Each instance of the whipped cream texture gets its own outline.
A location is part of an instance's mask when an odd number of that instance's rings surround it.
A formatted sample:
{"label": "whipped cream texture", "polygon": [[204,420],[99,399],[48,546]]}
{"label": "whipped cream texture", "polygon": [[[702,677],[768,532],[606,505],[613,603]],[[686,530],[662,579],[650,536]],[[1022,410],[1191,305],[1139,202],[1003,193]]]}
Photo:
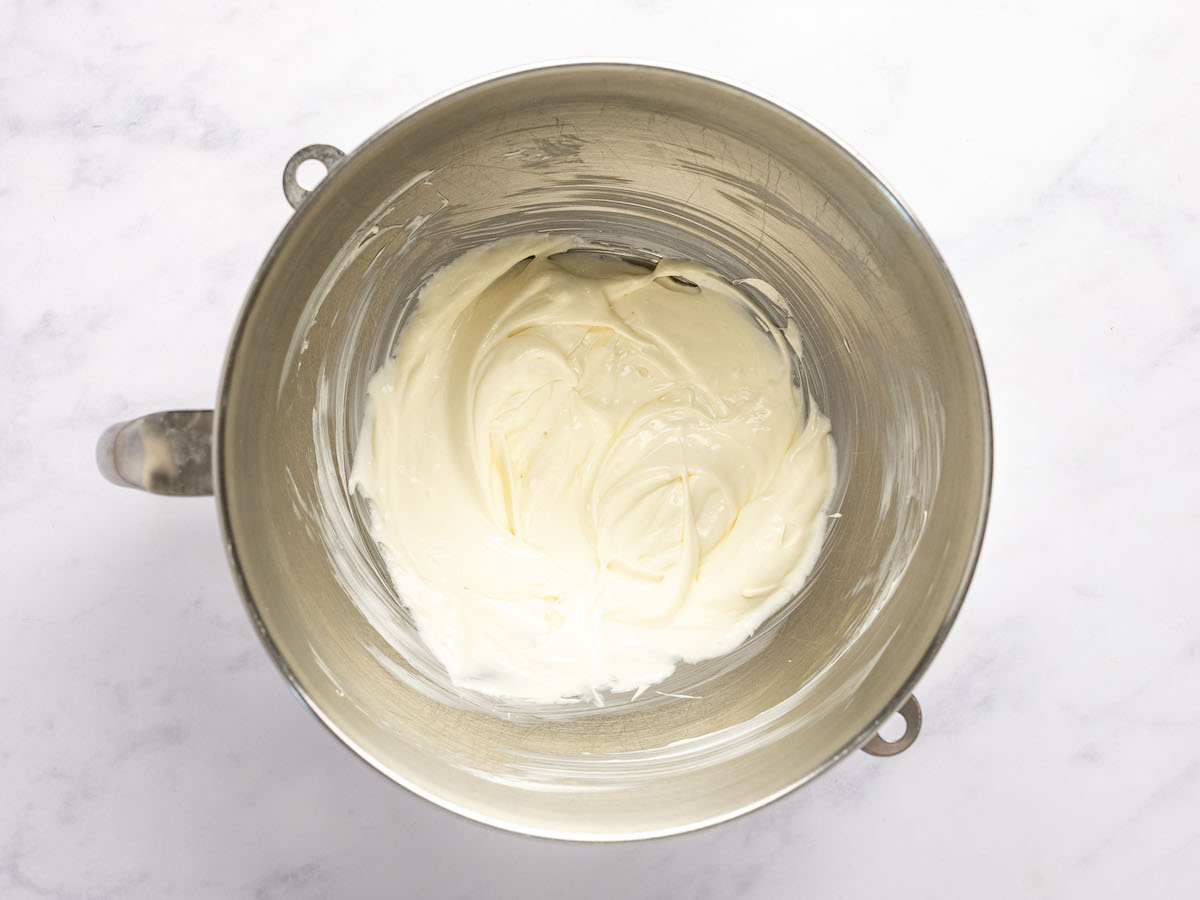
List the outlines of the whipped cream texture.
{"label": "whipped cream texture", "polygon": [[738,289],[705,266],[665,259],[652,269],[581,249],[565,239],[533,235],[470,250],[428,280],[390,358],[371,380],[350,482],[370,503],[373,533],[423,638],[457,686],[504,698],[543,702],[646,689],[670,675],[680,661],[696,662],[732,651],[798,591],[819,553],[835,476],[830,426],[792,378],[799,338],[770,324]]}

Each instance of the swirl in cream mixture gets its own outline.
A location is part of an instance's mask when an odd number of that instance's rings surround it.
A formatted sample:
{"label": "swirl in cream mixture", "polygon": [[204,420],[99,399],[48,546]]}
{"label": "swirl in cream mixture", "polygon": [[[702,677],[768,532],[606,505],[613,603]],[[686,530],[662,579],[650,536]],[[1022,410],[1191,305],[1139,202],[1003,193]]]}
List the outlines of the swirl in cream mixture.
{"label": "swirl in cream mixture", "polygon": [[350,484],[370,502],[373,534],[385,551],[391,574],[424,639],[457,686],[500,697],[543,702],[643,689],[669,676],[679,662],[713,658],[733,650],[800,588],[819,551],[834,480],[834,455],[828,420],[806,404],[792,377],[799,340],[768,323],[739,290],[704,266],[665,259],[652,270],[590,253],[563,252],[577,245],[560,238],[525,237],[471,250],[429,279],[390,359],[372,378]]}

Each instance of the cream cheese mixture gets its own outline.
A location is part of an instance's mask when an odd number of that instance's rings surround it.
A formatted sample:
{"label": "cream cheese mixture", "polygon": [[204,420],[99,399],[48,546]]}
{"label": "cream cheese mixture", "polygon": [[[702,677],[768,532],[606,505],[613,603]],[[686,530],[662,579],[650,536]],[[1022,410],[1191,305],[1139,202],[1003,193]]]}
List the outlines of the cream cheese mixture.
{"label": "cream cheese mixture", "polygon": [[526,237],[471,250],[429,279],[390,359],[372,378],[350,484],[370,502],[373,533],[385,552],[394,582],[431,649],[457,686],[500,697],[542,702],[644,689],[669,676],[678,663],[712,658],[732,651],[800,588],[820,549],[834,480],[834,451],[828,420],[807,402],[792,378],[798,338],[769,324],[736,287],[698,264],[664,259],[652,270],[590,253],[564,252],[576,245],[562,238]]}

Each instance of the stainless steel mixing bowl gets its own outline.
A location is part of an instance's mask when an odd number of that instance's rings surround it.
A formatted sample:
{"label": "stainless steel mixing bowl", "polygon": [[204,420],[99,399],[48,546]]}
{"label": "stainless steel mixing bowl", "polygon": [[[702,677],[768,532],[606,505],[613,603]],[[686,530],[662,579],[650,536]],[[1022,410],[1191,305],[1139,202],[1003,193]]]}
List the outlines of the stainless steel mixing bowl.
{"label": "stainless steel mixing bowl", "polygon": [[[562,838],[616,840],[681,832],[733,817],[803,784],[860,746],[884,755],[908,746],[920,722],[911,691],[938,651],[961,603],[979,552],[990,490],[990,416],[981,358],[960,295],[932,243],[902,203],[853,155],[799,116],[750,93],[698,75],[632,64],[592,63],[529,69],[475,84],[426,104],[388,126],[347,157],[325,144],[304,148],[284,170],[285,194],[297,209],[261,266],[234,330],[216,406],[215,439],[209,412],[157,414],[109,429],[97,452],[111,479],[166,493],[216,493],[233,572],[265,645],[301,698],[352,749],[388,777],[448,809],[515,831]],[[799,596],[761,630],[750,651],[703,666],[685,666],[652,697],[534,711],[457,697],[422,650],[366,531],[366,509],[345,487],[362,411],[366,379],[385,358],[421,284],[434,270],[472,246],[531,230],[566,233],[644,260],[676,255],[704,262],[740,284],[771,316],[796,319],[805,346],[799,377],[832,421],[839,471],[834,520],[816,570]],[[296,167],[308,158],[323,161],[329,172],[311,193],[296,184]],[[890,743],[876,735],[881,723],[900,708],[910,724],[905,737]],[[354,595],[365,590],[385,600],[386,614],[365,614]]]}

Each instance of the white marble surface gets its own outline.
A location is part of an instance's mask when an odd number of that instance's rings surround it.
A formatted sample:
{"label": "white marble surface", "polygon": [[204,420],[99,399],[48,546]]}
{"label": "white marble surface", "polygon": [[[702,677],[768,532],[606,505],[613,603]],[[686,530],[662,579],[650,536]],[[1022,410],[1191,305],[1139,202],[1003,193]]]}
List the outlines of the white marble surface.
{"label": "white marble surface", "polygon": [[[1180,3],[912,3],[594,2],[574,24],[558,3],[294,3],[7,2],[0,4],[0,786],[0,895],[6,898],[337,897],[637,898],[1194,896],[1200,869],[1200,575],[1200,194],[1195,5]],[[697,834],[640,845],[591,847],[522,839],[459,820],[397,790],[352,757],[292,697],[258,645],[226,571],[211,500],[167,501],[108,486],[93,470],[93,439],[109,421],[161,408],[211,405],[225,342],[244,288],[287,214],[278,174],[294,148],[319,140],[350,148],[416,101],[469,78],[529,61],[579,55],[629,55],[706,68],[777,95],[832,128],[881,170],[922,216],[959,280],[978,329],[992,384],[997,437],[994,511],[977,579],[948,644],[919,688],[927,725],[914,749],[890,761],[855,755],[822,780],[750,817]]]}

